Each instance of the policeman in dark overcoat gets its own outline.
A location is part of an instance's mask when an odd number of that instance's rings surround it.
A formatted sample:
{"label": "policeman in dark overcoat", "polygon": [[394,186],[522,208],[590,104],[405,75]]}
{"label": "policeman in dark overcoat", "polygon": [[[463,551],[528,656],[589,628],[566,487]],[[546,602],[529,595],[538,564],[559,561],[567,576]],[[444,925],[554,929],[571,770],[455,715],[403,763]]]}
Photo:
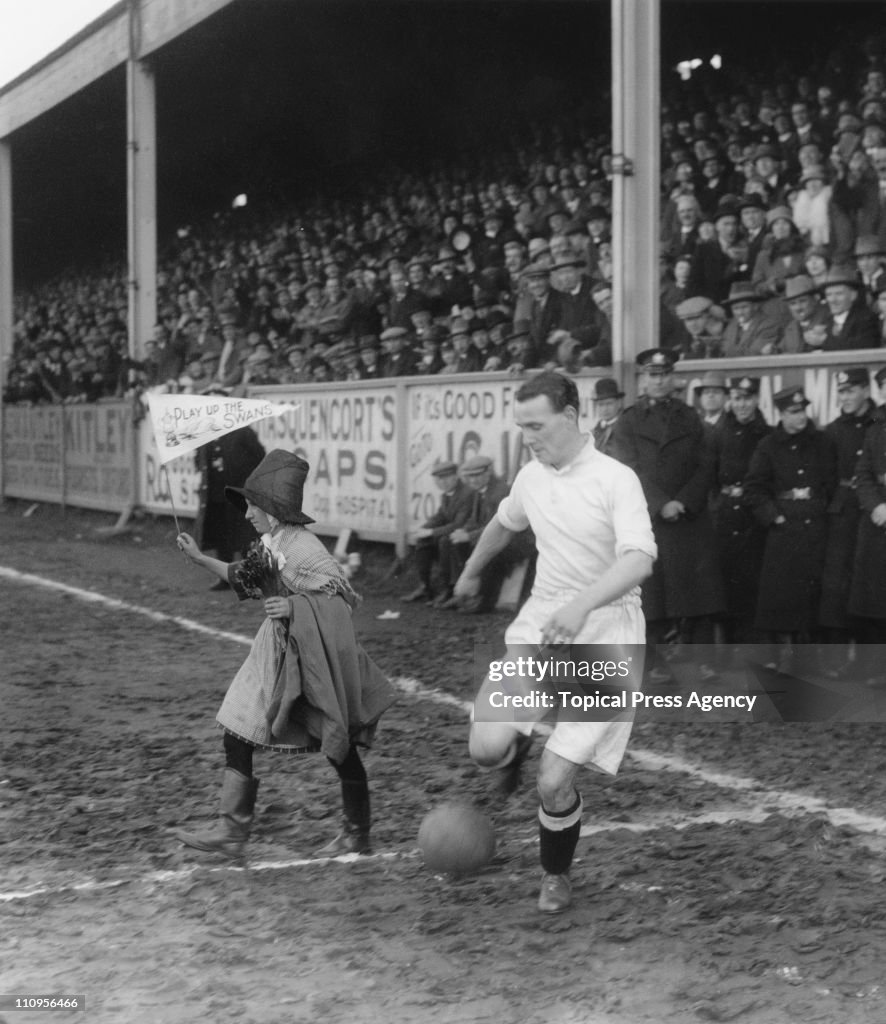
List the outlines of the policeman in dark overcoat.
{"label": "policeman in dark overcoat", "polygon": [[714,481],[713,454],[697,412],[673,396],[674,357],[669,349],[653,348],[640,353],[637,358],[644,394],[620,415],[614,426],[612,455],[636,471],[644,490],[658,548],[658,557],[652,574],[642,585],[643,610],[647,621],[647,640],[651,646],[663,640],[679,623],[681,639],[695,643],[713,643],[712,617],[723,612],[725,604],[712,522],[708,507],[708,497]]}
{"label": "policeman in dark overcoat", "polygon": [[727,606],[724,622],[724,639],[729,643],[750,643],[754,641],[753,626],[766,533],[746,502],[744,483],[753,453],[759,442],[772,431],[758,407],[760,378],[745,376],[727,379],[730,407],[711,433],[715,461],[716,485],[712,508]]}
{"label": "policeman in dark overcoat", "polygon": [[[855,467],[856,493],[861,512],[854,563],[848,600],[848,612],[852,616],[858,641],[863,645],[859,650],[862,656],[875,654],[871,649],[865,650],[865,645],[886,643],[886,420],[879,419],[869,427],[865,435],[861,455]],[[869,673],[877,672],[882,681],[883,669],[882,659],[871,659],[866,667]],[[874,377],[881,388],[886,387],[886,367],[882,367]]]}
{"label": "policeman in dark overcoat", "polygon": [[779,425],[759,443],[752,457],[745,483],[746,500],[767,532],[758,595],[755,628],[782,641],[808,640],[817,628],[826,536],[826,511],[835,493],[838,482],[836,452],[834,441],[815,426],[807,412],[809,402],[801,388],[792,386],[777,393],[773,398],[780,417]]}
{"label": "policeman in dark overcoat", "polygon": [[[825,631],[825,639],[834,644],[847,644],[853,632],[847,616],[847,607],[861,512],[856,489],[856,467],[862,454],[864,439],[869,428],[884,417],[870,397],[870,375],[866,367],[851,367],[836,373],[836,386],[841,413],[823,429],[834,441],[837,451],[838,487],[828,508],[827,524],[828,528],[822,583],[820,623]],[[836,674],[848,666],[847,654],[844,650],[835,652],[832,669]]]}

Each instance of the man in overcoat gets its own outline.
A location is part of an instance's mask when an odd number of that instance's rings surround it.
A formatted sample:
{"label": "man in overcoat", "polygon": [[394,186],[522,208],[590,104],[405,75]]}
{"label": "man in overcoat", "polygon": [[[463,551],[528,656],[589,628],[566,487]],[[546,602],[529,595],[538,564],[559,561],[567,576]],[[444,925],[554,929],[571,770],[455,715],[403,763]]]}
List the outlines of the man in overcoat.
{"label": "man in overcoat", "polygon": [[[868,429],[884,417],[870,397],[870,375],[866,367],[850,367],[836,373],[837,392],[841,413],[823,430],[835,443],[837,454],[838,486],[827,511],[828,529],[823,572],[820,623],[825,631],[825,639],[834,644],[847,644],[854,631],[846,613],[861,512],[856,489],[856,470]],[[838,676],[849,670],[847,651],[841,647],[829,668]]]}
{"label": "man in overcoat", "polygon": [[755,628],[787,646],[796,641],[809,642],[817,630],[827,526],[826,513],[838,483],[836,449],[832,439],[816,427],[807,412],[809,401],[800,387],[789,387],[773,396],[781,419],[777,428],[759,443],[751,459],[745,486],[747,502],[767,533],[758,594]]}
{"label": "man in overcoat", "polygon": [[[886,672],[880,653],[868,645],[886,645],[886,419],[880,418],[866,430],[860,457],[855,467],[856,493],[861,512],[855,556],[848,601],[848,612],[852,616],[857,638],[861,645],[858,649],[861,663],[859,675],[868,675],[868,682],[873,685],[886,685]],[[882,367],[874,376],[880,388],[886,387],[886,367]]]}
{"label": "man in overcoat", "polygon": [[[642,484],[658,548],[658,558],[651,574],[642,585],[643,611],[647,621],[647,666],[654,659],[655,645],[673,634],[690,643],[713,643],[713,617],[722,613],[725,603],[708,500],[714,479],[713,454],[696,411],[673,397],[673,355],[669,349],[653,348],[640,353],[637,358],[645,393],[619,416],[613,431],[613,455],[634,470]],[[649,673],[650,681],[664,681],[660,664]]]}
{"label": "man in overcoat", "polygon": [[741,376],[728,379],[730,407],[711,435],[715,460],[716,478],[713,512],[721,572],[725,588],[727,608],[723,623],[723,636],[726,643],[750,643],[754,641],[753,624],[766,533],[754,517],[746,502],[744,483],[752,455],[760,441],[769,434],[771,429],[758,408],[760,381],[757,377]]}

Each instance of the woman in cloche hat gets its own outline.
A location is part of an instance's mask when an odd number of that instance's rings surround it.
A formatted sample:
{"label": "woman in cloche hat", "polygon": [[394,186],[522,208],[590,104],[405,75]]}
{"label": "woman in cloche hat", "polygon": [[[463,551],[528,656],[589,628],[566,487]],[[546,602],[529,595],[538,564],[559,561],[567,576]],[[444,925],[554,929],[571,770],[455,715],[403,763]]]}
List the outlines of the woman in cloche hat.
{"label": "woman in cloche hat", "polygon": [[225,494],[261,536],[245,560],[229,564],[202,554],[191,535],[180,533],[176,544],[191,561],[229,583],[240,599],[263,599],[266,614],[247,657],[229,687],[216,719],[223,729],[226,764],[221,794],[220,821],[203,831],[176,833],[187,846],[242,860],[254,817],[258,783],[252,772],[254,748],[300,753],[319,751],[326,755],[340,777],[344,812],[343,831],[318,854],[369,853],[370,806],[367,776],[357,748],[371,743],[379,717],[395,698],[386,677],[363,651],[354,634],[351,612],[358,599],[338,563],[306,525],[315,521],[302,511],[303,488],[310,467],[302,458],[276,448],[267,455],[241,487],[226,487]]}

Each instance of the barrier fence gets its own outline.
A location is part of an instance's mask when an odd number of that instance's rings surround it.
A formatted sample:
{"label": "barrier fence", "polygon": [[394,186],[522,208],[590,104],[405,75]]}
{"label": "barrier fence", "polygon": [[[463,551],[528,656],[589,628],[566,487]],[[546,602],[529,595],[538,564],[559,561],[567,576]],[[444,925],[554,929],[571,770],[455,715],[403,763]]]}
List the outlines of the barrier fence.
{"label": "barrier fence", "polygon": [[[495,473],[510,481],[528,456],[513,421],[515,396],[522,380],[502,374],[468,374],[455,376],[255,388],[249,395],[298,404],[298,408],[260,422],[254,427],[266,449],[280,447],[300,453],[312,467],[306,491],[306,512],[317,520],[316,532],[333,535],[348,527],[365,539],[393,543],[404,552],[407,535],[436,509],[440,497],[430,472],[437,458],[460,462],[478,452],[492,457]],[[79,405],[6,406],[3,410],[3,496],[118,512],[140,507],[152,513],[194,516],[198,508],[199,477],[192,454],[161,467],[148,418],[134,422],[132,401]],[[718,367],[728,376],[749,374],[761,378],[760,407],[769,422],[775,422],[772,396],[785,386],[802,386],[811,403],[809,412],[820,425],[837,416],[836,373],[847,365],[881,364],[882,351],[818,357],[815,366],[779,357],[761,357]],[[679,363],[678,376],[686,401],[694,401],[694,389],[711,362]],[[578,376],[582,421],[589,429],[594,423],[593,389],[596,377]],[[872,385],[875,400],[882,401],[876,386]]]}

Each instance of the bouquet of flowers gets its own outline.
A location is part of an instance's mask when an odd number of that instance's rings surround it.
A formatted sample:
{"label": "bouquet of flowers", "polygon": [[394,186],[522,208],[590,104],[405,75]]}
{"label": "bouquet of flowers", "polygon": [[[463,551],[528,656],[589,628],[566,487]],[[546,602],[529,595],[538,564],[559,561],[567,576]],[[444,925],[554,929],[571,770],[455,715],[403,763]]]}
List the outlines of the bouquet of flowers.
{"label": "bouquet of flowers", "polygon": [[280,596],[285,590],[280,579],[280,571],[286,562],[282,555],[275,557],[261,539],[252,544],[244,559],[234,571],[234,577],[239,586],[252,598],[257,599]]}

